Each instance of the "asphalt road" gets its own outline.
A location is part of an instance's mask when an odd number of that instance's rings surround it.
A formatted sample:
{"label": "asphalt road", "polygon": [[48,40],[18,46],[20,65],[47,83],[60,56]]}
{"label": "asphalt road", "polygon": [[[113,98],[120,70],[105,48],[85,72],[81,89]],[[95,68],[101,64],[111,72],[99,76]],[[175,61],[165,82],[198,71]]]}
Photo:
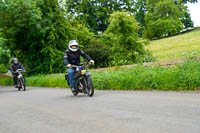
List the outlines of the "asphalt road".
{"label": "asphalt road", "polygon": [[70,89],[42,88],[37,88],[29,87],[26,92],[18,92],[14,87],[6,87],[0,86],[0,133],[200,133],[200,93],[190,92],[170,92],[148,91],[95,91],[95,95],[91,98],[83,95],[76,97],[72,96]]}

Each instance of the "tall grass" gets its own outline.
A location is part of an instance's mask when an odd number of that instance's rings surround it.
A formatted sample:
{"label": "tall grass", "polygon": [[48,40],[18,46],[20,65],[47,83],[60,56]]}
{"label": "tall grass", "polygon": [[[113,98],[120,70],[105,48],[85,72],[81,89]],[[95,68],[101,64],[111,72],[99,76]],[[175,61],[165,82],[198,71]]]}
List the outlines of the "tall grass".
{"label": "tall grass", "polygon": [[[122,69],[109,71],[99,72],[92,72],[92,78],[94,82],[94,85],[96,89],[101,89],[124,90],[177,90],[175,91],[182,90],[194,90],[200,87],[200,62],[196,61],[188,61],[176,67],[163,67],[157,66],[147,67],[139,66],[135,68],[127,69]],[[26,79],[28,87],[29,86],[52,87],[61,87],[63,88],[68,87],[63,75],[38,75],[40,76],[27,77]],[[12,83],[12,79],[0,79],[0,84],[5,85],[11,85]]]}
{"label": "tall grass", "polygon": [[135,68],[123,70],[109,71],[105,72],[97,73],[93,75],[94,82],[97,89],[110,89],[131,90],[129,89],[138,90],[193,90],[199,87],[200,87],[200,63],[198,62],[187,62],[177,67],[162,67],[158,66],[146,67],[139,66]]}

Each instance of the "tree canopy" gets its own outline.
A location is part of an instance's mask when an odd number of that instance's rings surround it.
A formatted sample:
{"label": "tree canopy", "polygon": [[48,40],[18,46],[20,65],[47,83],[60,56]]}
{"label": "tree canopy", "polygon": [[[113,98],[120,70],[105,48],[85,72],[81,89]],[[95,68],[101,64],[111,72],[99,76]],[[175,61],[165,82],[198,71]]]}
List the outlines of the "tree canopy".
{"label": "tree canopy", "polygon": [[184,14],[183,13],[174,2],[173,0],[147,0],[147,10],[148,12],[145,17],[145,26],[144,37],[150,38],[154,37],[158,37],[158,38],[162,36],[169,35],[179,32],[183,29],[183,25],[180,19],[179,18],[183,17]]}
{"label": "tree canopy", "polygon": [[[198,0],[115,0],[0,0],[0,53],[0,62],[7,63],[10,57],[18,57],[20,60],[28,70],[27,71],[32,74],[43,73],[56,73],[65,71],[65,67],[63,64],[63,53],[68,47],[68,42],[71,40],[77,40],[83,50],[90,54],[97,63],[98,67],[104,67],[112,65],[130,64],[136,62],[137,58],[145,55],[147,53],[149,62],[151,59],[151,53],[145,50],[144,46],[147,41],[142,42],[139,35],[150,39],[156,37],[168,36],[179,32],[184,28],[193,27],[193,23],[191,20],[190,14],[185,3],[194,3]],[[9,66],[7,64],[5,66],[1,65],[2,69]]]}
{"label": "tree canopy", "polygon": [[134,12],[134,0],[122,0],[118,1],[114,0],[67,0],[66,3],[66,7],[68,11],[70,14],[71,15],[78,20],[81,21],[87,25],[91,30],[92,31],[96,33],[105,31],[109,23],[108,20],[111,13],[115,11],[127,11]]}
{"label": "tree canopy", "polygon": [[[0,21],[0,26],[3,30],[4,37],[8,40],[5,45],[11,50],[11,54],[17,57],[24,63],[31,73],[62,72],[64,67],[62,62],[63,58],[63,52],[67,49],[68,43],[71,39],[77,39],[81,42],[86,41],[88,37],[84,37],[90,33],[87,29],[82,28],[82,25],[76,23],[71,23],[65,15],[66,15],[64,10],[59,4],[57,0],[9,0],[5,1],[0,1],[0,16],[2,21]],[[79,32],[79,36],[83,31],[82,39],[78,37],[77,32]],[[74,25],[77,28],[73,28]]]}

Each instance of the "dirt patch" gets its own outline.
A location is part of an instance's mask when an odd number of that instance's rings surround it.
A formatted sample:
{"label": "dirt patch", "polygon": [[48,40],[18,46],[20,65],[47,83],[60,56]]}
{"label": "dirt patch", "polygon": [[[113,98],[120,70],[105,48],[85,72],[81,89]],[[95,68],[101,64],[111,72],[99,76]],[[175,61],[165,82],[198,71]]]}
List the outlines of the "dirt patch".
{"label": "dirt patch", "polygon": [[[142,64],[141,65],[146,67],[155,65],[160,66],[176,66],[181,63],[185,62],[185,61],[189,59],[184,58],[186,59],[176,59],[164,61],[150,62],[144,63]],[[133,65],[129,65],[117,66],[105,68],[95,69],[93,70],[97,72],[103,71],[106,71],[120,69],[127,69],[136,67],[141,64],[132,64]],[[197,60],[200,60],[200,57],[197,57]]]}
{"label": "dirt patch", "polygon": [[4,74],[0,74],[0,78],[12,78],[12,75]]}

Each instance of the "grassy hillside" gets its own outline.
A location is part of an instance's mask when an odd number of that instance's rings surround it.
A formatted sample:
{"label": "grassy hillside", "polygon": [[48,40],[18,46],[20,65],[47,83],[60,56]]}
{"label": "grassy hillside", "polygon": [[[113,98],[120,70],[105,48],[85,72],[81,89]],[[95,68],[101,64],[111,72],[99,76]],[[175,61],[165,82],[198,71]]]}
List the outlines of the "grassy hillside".
{"label": "grassy hillside", "polygon": [[199,56],[200,56],[200,28],[197,29],[191,32],[175,36],[158,40],[152,41],[151,41],[149,46],[148,47],[149,50],[152,51],[154,58],[155,56],[157,60],[167,60],[172,59],[183,58],[194,55]]}

